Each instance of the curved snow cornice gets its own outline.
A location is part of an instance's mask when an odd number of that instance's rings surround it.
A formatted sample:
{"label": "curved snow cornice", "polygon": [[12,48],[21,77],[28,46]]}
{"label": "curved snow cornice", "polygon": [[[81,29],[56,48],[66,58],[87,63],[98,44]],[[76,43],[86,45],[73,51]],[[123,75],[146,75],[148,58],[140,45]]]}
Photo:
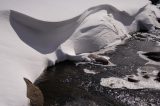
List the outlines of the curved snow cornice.
{"label": "curved snow cornice", "polygon": [[35,18],[38,19],[46,21],[60,21],[72,18],[79,15],[86,10],[91,7],[100,5],[107,4],[111,5],[115,7],[119,10],[128,12],[130,14],[135,14],[141,8],[150,3],[150,1],[146,0],[140,0],[142,1],[136,0],[118,0],[118,3],[117,0],[66,0],[68,1],[64,0],[1,0],[0,9],[1,10],[14,10],[27,15]]}
{"label": "curved snow cornice", "polygon": [[61,61],[68,59],[75,60],[79,60],[83,59],[82,54],[96,51],[106,46],[112,46],[118,42],[120,42],[129,37],[128,33],[131,33],[139,30],[143,28],[147,30],[151,30],[160,26],[156,19],[160,16],[159,10],[153,7],[148,0],[131,0],[133,1],[125,0],[104,0],[50,0],[46,1],[42,0],[1,0],[0,3],[0,53],[1,51],[0,58],[0,68],[1,72],[0,77],[1,82],[0,95],[0,106],[27,106],[28,102],[26,96],[26,86],[23,77],[25,77],[33,81],[41,74],[46,65],[47,57],[54,62]]}

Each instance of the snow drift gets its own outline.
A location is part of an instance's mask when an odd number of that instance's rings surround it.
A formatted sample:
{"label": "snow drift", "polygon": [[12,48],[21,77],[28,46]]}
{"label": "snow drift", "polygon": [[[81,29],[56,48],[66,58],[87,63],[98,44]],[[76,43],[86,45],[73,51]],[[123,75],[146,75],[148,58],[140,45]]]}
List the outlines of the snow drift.
{"label": "snow drift", "polygon": [[72,19],[60,22],[46,22],[34,19],[30,17],[12,10],[10,16],[10,21],[13,28],[17,34],[21,39],[23,41],[28,45],[39,52],[43,54],[50,54],[49,58],[53,60],[53,62],[57,61],[61,61],[67,59],[74,59],[69,56],[77,56],[78,54],[91,52],[99,50],[106,46],[109,46],[113,44],[118,41],[124,40],[124,39],[129,37],[128,33],[133,33],[140,30],[146,30],[148,31],[153,30],[156,28],[160,28],[160,26],[157,20],[159,16],[158,9],[157,9],[150,5],[146,5],[139,10],[136,14],[130,14],[124,11],[121,11],[110,5],[99,5],[101,6],[96,6],[89,9],[80,15]]}
{"label": "snow drift", "polygon": [[[1,81],[0,96],[0,105],[5,106],[28,106],[28,102],[26,96],[26,87],[22,77],[25,77],[33,81],[38,77],[46,66],[46,60],[49,59],[54,63],[68,59],[73,60],[83,60],[85,53],[89,53],[97,51],[105,47],[114,46],[120,43],[126,39],[130,37],[129,33],[133,33],[140,30],[146,30],[148,31],[153,30],[156,28],[160,28],[160,25],[157,20],[160,16],[160,11],[147,0],[142,0],[139,4],[139,0],[130,1],[124,0],[120,0],[118,4],[117,1],[111,0],[104,0],[96,2],[92,2],[92,0],[85,1],[81,1],[81,5],[89,3],[83,7],[78,7],[77,10],[80,9],[77,13],[72,14],[67,12],[68,17],[63,19],[60,21],[55,22],[46,16],[42,17],[47,12],[51,12],[49,15],[54,16],[50,10],[36,13],[33,7],[40,4],[43,4],[42,0],[38,2],[34,1],[32,5],[27,3],[26,1],[20,2],[12,3],[15,5],[9,5],[9,1],[4,1],[2,0],[0,10],[0,34],[1,38],[0,43],[0,47],[1,53],[0,57],[2,61],[0,62],[1,68],[0,66],[1,72],[0,77]],[[56,8],[48,3],[44,8]],[[55,3],[62,3],[55,0],[48,2]],[[28,12],[26,8],[29,10],[28,6],[33,8]],[[74,2],[74,5],[80,5],[71,0],[70,2]],[[23,5],[25,9],[22,8]],[[3,3],[6,5],[2,5]],[[46,17],[46,21],[44,21]],[[10,9],[12,10],[5,10]]]}

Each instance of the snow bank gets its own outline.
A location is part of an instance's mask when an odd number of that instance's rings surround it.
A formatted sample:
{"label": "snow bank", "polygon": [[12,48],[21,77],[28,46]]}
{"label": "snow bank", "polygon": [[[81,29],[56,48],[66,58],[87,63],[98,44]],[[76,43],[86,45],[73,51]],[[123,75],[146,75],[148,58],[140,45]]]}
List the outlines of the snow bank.
{"label": "snow bank", "polygon": [[1,82],[0,95],[0,106],[27,106],[28,102],[26,96],[26,88],[25,83],[23,80],[23,76],[33,81],[37,78],[46,66],[46,61],[48,58],[53,61],[53,63],[64,60],[68,59],[73,60],[83,60],[84,53],[88,53],[97,51],[105,47],[117,45],[117,42],[121,42],[130,37],[129,33],[132,33],[142,29],[149,30],[154,30],[154,28],[160,28],[160,26],[156,19],[160,18],[160,14],[159,10],[152,5],[150,3],[148,0],[141,0],[141,2],[138,0],[131,1],[125,0],[119,0],[117,3],[117,0],[83,0],[79,1],[73,0],[64,1],[60,0],[50,0],[46,1],[40,0],[14,0],[10,1],[6,0],[0,0],[0,44],[0,50],[1,52],[0,57],[2,61],[0,63],[1,74],[0,75]]}
{"label": "snow bank", "polygon": [[0,38],[1,36],[0,43],[0,60],[1,58],[0,65],[0,71],[1,69],[0,79],[1,83],[0,84],[1,88],[0,89],[0,105],[3,106],[27,106],[28,102],[26,96],[26,86],[23,80],[23,76],[24,77],[34,80],[40,75],[42,71],[45,66],[45,61],[46,61],[44,56],[28,46],[19,39],[17,35],[14,31],[10,24],[9,18],[10,16],[10,12],[8,11],[1,11],[0,14]]}

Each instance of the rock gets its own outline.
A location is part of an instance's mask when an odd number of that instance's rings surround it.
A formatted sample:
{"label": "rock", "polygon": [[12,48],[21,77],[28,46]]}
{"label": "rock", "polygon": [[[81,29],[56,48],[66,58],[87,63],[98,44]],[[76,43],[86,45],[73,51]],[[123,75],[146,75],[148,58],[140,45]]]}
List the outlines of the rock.
{"label": "rock", "polygon": [[93,59],[100,57],[96,54],[89,54],[88,57],[92,59]]}
{"label": "rock", "polygon": [[160,82],[160,72],[158,72],[157,77],[155,80],[159,82]]}
{"label": "rock", "polygon": [[101,63],[105,65],[109,64],[109,61],[105,58],[96,54],[91,54],[87,57],[91,58],[91,60],[95,60],[93,61]]}
{"label": "rock", "polygon": [[109,63],[108,60],[102,57],[95,58],[95,61],[98,62],[103,63],[101,64],[107,65]]}
{"label": "rock", "polygon": [[159,77],[155,79],[156,81],[160,82],[160,78]]}
{"label": "rock", "polygon": [[143,78],[147,79],[151,78],[147,75],[144,75]]}
{"label": "rock", "polygon": [[160,78],[160,72],[158,72],[157,76]]}
{"label": "rock", "polygon": [[136,37],[134,38],[141,41],[145,41],[147,39],[148,35],[144,34],[141,34],[139,33],[135,35],[132,37]]}
{"label": "rock", "polygon": [[128,81],[131,82],[135,82],[136,83],[140,81],[132,78],[128,78]]}
{"label": "rock", "polygon": [[151,4],[156,4],[160,1],[158,0],[149,0],[153,3]]}
{"label": "rock", "polygon": [[148,72],[143,71],[140,73],[145,74]]}
{"label": "rock", "polygon": [[30,81],[26,78],[24,78],[25,83],[26,81],[27,89],[27,96],[30,100],[30,102],[31,106],[43,106],[44,102],[44,98],[42,93],[41,90]]}
{"label": "rock", "polygon": [[160,62],[160,52],[150,52],[142,54],[144,55],[148,58],[157,62]]}

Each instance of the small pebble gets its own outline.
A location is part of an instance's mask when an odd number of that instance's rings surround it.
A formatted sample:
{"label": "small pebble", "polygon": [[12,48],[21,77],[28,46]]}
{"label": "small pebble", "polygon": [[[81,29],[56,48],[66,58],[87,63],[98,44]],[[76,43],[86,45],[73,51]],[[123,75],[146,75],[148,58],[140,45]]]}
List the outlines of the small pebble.
{"label": "small pebble", "polygon": [[115,84],[111,83],[110,86],[113,86]]}
{"label": "small pebble", "polygon": [[155,79],[156,81],[160,82],[160,78],[159,77]]}
{"label": "small pebble", "polygon": [[140,81],[135,79],[129,78],[128,77],[128,81],[131,82],[135,82],[135,83]]}
{"label": "small pebble", "polygon": [[95,61],[98,62],[99,62],[106,65],[109,63],[108,60],[102,57],[95,58]]}
{"label": "small pebble", "polygon": [[140,73],[144,74],[148,72],[143,71]]}
{"label": "small pebble", "polygon": [[143,78],[147,79],[151,78],[147,75],[144,75]]}
{"label": "small pebble", "polygon": [[160,78],[160,72],[158,72],[157,76]]}

